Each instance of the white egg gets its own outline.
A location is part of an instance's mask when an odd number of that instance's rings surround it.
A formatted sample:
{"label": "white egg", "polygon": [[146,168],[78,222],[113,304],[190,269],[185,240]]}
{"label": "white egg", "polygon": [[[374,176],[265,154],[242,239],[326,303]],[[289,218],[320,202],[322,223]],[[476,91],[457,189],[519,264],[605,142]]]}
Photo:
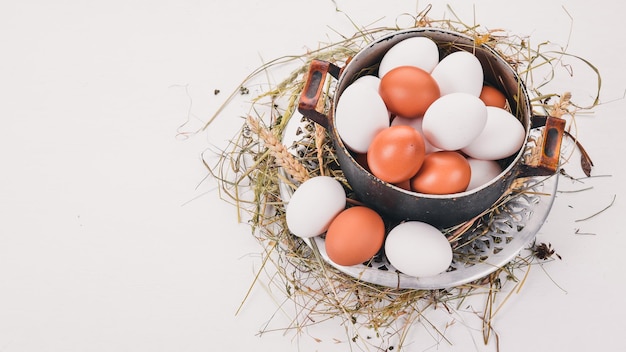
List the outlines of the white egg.
{"label": "white egg", "polygon": [[467,158],[470,165],[471,173],[470,183],[467,188],[468,191],[479,187],[489,182],[498,176],[502,172],[502,168],[496,161],[488,160],[484,160],[472,158]]}
{"label": "white egg", "polygon": [[335,111],[335,128],[346,146],[353,151],[359,153],[366,153],[372,140],[373,140],[376,134],[389,126],[389,115],[385,103],[376,90],[372,89],[371,81],[364,81],[358,83],[356,81],[345,89],[339,98]]}
{"label": "white egg", "polygon": [[302,183],[296,190],[291,197],[286,207],[286,221],[288,229],[295,235],[304,238],[314,237],[323,234],[328,228],[333,219],[342,211],[346,208],[346,197],[345,192],[340,182],[329,176],[318,176],[309,179]]}
{"label": "white egg", "polygon": [[525,142],[525,130],[520,121],[513,115],[504,109],[496,107],[487,107],[487,121],[485,127],[472,143],[461,149],[464,153],[473,158],[488,160],[499,160],[510,156],[518,152]]}
{"label": "white egg", "polygon": [[355,80],[351,85],[356,85],[365,84],[371,86],[377,93],[379,89],[380,81],[381,81],[379,77],[372,75],[364,75]]}
{"label": "white egg", "polygon": [[439,86],[441,95],[443,95],[460,92],[470,94],[478,97],[483,87],[483,70],[479,60],[471,53],[464,51],[458,51],[448,55],[441,60],[433,70],[431,74]]}
{"label": "white egg", "polygon": [[403,273],[410,276],[421,277],[427,277],[439,274],[447,270],[451,263],[453,258],[452,248],[447,239],[438,229],[433,226],[423,222],[415,221],[409,221],[400,224],[393,228],[389,233],[385,242],[385,253],[390,264]]}
{"label": "white egg", "polygon": [[415,66],[427,72],[431,72],[439,62],[439,52],[436,43],[430,39],[425,37],[412,37],[403,40],[391,47],[385,54],[381,60],[378,73],[378,77],[382,77],[393,68],[404,66]]}
{"label": "white egg", "polygon": [[485,126],[487,121],[487,109],[484,103],[476,96],[465,93],[452,93],[441,97],[431,104],[424,114],[422,125],[424,136],[432,145],[438,148],[451,151],[458,150],[467,146],[474,141],[481,132]]}
{"label": "white egg", "polygon": [[[422,123],[423,119],[422,117],[416,118],[408,118],[397,116],[391,122],[391,126],[400,125],[404,125],[412,127],[423,135]],[[425,154],[429,154],[433,152],[441,150],[441,149],[435,147],[429,142],[424,138],[425,146]]]}

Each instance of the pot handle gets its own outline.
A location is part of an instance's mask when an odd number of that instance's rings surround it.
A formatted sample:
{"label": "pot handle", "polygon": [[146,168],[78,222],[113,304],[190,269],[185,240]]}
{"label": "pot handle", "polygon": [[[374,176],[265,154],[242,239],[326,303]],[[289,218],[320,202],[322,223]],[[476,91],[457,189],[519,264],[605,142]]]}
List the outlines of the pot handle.
{"label": "pot handle", "polygon": [[532,116],[531,123],[531,128],[545,127],[536,147],[532,152],[528,163],[522,164],[518,177],[550,176],[556,173],[558,169],[560,160],[560,151],[566,123],[564,119],[550,116]]}
{"label": "pot handle", "polygon": [[329,62],[315,59],[310,64],[309,70],[302,93],[301,94],[298,106],[298,111],[304,116],[328,129],[329,121],[329,117],[323,113],[324,100],[322,99],[323,87],[329,72],[335,79],[339,78],[341,69],[337,66]]}

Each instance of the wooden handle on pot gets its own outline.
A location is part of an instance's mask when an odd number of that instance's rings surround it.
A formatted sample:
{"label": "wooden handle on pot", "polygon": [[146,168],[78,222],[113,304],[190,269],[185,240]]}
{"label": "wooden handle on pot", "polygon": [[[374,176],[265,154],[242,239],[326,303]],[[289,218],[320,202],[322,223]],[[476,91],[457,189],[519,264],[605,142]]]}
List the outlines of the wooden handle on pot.
{"label": "wooden handle on pot", "polygon": [[532,121],[532,128],[544,126],[544,130],[536,148],[531,155],[529,162],[522,167],[519,177],[548,176],[556,173],[558,169],[560,161],[560,151],[566,123],[564,119],[556,117],[546,116],[533,116]]}
{"label": "wooden handle on pot", "polygon": [[312,60],[304,87],[299,100],[298,111],[311,120],[327,128],[329,123],[329,118],[322,111],[324,104],[322,97],[323,89],[328,72],[337,80],[341,71],[339,67],[329,62],[320,60]]}

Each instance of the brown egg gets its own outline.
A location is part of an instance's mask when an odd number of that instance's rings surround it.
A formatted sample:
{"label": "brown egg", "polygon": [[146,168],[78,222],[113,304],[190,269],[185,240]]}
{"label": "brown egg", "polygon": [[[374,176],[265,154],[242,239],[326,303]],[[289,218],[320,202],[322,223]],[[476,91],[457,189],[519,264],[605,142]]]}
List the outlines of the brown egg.
{"label": "brown egg", "polygon": [[506,104],[506,98],[504,94],[497,89],[491,86],[484,85],[481,91],[479,98],[484,102],[486,106],[492,106],[501,108],[505,108]]}
{"label": "brown egg", "polygon": [[386,73],[381,79],[379,87],[379,93],[390,113],[409,118],[414,118],[423,116],[428,107],[440,96],[439,86],[433,77],[427,72],[417,67],[411,66],[399,66]]}
{"label": "brown egg", "polygon": [[394,183],[394,185],[405,190],[411,191],[411,186],[410,179],[408,180],[397,183]]}
{"label": "brown egg", "polygon": [[469,163],[464,156],[457,152],[453,151],[439,151],[426,155],[419,171],[411,180],[411,189],[416,192],[428,194],[451,194],[465,191],[471,179],[471,169]]}
{"label": "brown egg", "polygon": [[330,260],[339,265],[348,266],[364,263],[370,259],[379,251],[383,244],[385,233],[385,226],[381,216],[373,210],[364,206],[355,206],[342,211],[331,223],[325,236],[325,249]]}
{"label": "brown egg", "polygon": [[422,164],[425,153],[425,143],[421,133],[412,127],[403,125],[399,125],[386,128],[377,134],[370,145],[367,154],[367,163],[372,173],[377,177],[384,181],[391,183],[399,183],[408,180],[417,173]]}

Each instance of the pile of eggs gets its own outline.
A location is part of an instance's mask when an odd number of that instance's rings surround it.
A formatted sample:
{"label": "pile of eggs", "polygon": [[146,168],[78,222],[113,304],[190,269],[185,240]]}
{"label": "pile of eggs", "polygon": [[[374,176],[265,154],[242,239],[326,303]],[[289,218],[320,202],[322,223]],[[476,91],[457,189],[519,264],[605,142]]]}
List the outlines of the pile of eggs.
{"label": "pile of eggs", "polygon": [[[453,52],[441,59],[436,43],[425,37],[413,37],[398,42],[385,53],[380,62],[377,75],[361,76],[344,89],[337,101],[334,122],[338,135],[360,164],[381,180],[413,192],[424,194],[453,194],[477,188],[499,175],[503,170],[497,161],[511,156],[521,148],[525,140],[525,130],[520,121],[508,111],[505,94],[484,83],[482,64],[472,53],[464,51]],[[389,263],[399,271],[409,276],[424,277],[437,275],[447,270],[453,259],[452,248],[446,236],[437,228],[422,221],[406,221],[395,225],[389,224],[375,211],[365,205],[348,206],[344,188],[336,179],[326,176],[317,176],[302,183],[291,196],[286,208],[286,222],[291,233],[302,238],[325,236],[325,252],[330,260],[341,267],[365,263],[383,251]]]}
{"label": "pile of eggs", "polygon": [[381,59],[377,75],[361,76],[345,88],[338,100],[335,112],[335,128],[346,147],[353,152],[357,161],[379,179],[405,189],[424,194],[452,194],[474,189],[496,177],[503,170],[497,161],[515,154],[525,142],[525,129],[519,120],[506,109],[507,103],[505,95],[497,89],[484,83],[482,66],[476,56],[466,51],[456,51],[439,60],[439,51],[435,42],[425,37],[412,37],[401,41],[390,48]]}

